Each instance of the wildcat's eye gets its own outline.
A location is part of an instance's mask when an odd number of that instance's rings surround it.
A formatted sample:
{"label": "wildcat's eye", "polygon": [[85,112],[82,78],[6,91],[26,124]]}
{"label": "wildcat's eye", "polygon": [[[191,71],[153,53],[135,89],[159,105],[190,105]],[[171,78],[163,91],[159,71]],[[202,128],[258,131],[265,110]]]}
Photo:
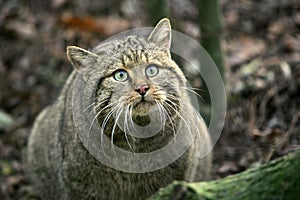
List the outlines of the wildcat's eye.
{"label": "wildcat's eye", "polygon": [[123,82],[127,80],[128,78],[128,73],[124,70],[117,70],[113,75],[114,79],[120,82]]}
{"label": "wildcat's eye", "polygon": [[157,75],[158,73],[158,68],[154,65],[149,65],[146,69],[146,74],[148,77],[152,77]]}

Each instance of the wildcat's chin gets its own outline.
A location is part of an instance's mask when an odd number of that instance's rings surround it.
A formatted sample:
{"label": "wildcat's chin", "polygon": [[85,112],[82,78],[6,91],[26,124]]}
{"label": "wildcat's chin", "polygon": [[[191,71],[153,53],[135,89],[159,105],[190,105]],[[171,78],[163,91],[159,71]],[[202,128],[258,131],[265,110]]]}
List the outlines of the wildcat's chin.
{"label": "wildcat's chin", "polygon": [[134,104],[133,111],[133,115],[136,116],[144,116],[149,115],[150,109],[155,105],[151,102],[147,101],[140,101],[140,102],[135,105]]}

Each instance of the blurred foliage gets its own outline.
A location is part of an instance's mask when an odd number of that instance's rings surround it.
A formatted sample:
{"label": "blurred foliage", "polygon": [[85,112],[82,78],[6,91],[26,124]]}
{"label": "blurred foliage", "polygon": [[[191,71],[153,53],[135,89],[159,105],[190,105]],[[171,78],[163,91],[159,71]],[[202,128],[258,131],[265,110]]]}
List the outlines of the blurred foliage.
{"label": "blurred foliage", "polygon": [[148,12],[149,21],[150,21],[153,26],[161,19],[165,17],[168,17],[168,9],[167,5],[166,0],[147,0],[149,1],[144,1],[146,8]]}

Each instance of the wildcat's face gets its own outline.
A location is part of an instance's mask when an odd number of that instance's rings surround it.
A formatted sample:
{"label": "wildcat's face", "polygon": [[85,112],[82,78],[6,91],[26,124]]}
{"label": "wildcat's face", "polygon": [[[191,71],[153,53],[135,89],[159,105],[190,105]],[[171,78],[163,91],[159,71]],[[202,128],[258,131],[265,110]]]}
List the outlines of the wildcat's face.
{"label": "wildcat's face", "polygon": [[95,77],[99,82],[97,90],[95,95],[96,97],[95,107],[100,118],[105,112],[104,121],[113,115],[118,117],[121,112],[125,112],[131,118],[147,116],[152,108],[156,106],[160,115],[169,118],[174,114],[178,113],[180,106],[180,102],[183,90],[185,86],[185,77],[170,55],[171,33],[170,25],[168,19],[163,19],[157,25],[147,38],[135,36],[129,36],[122,40],[107,42],[96,47],[90,52],[77,47],[68,47],[68,56],[71,62],[78,71],[82,71],[85,77]]}
{"label": "wildcat's face", "polygon": [[[168,100],[173,108],[176,104],[180,95],[180,89],[183,85],[182,75],[175,70],[177,67],[175,63],[171,60],[169,54],[163,51],[142,49],[142,51],[130,49],[118,49],[121,51],[119,59],[115,60],[111,70],[101,81],[99,85],[99,90],[98,97],[100,97],[99,102],[103,101],[109,94],[111,103],[117,102],[117,104],[122,105],[125,109],[128,105],[128,110],[134,115],[138,115],[143,116],[148,114],[152,106],[159,104],[163,105]],[[136,38],[127,38],[127,43],[131,40],[139,40]],[[102,98],[100,94],[104,94]]]}
{"label": "wildcat's face", "polygon": [[161,66],[156,64],[150,63],[136,63],[136,66],[130,67],[123,66],[115,71],[109,79],[110,83],[115,85],[114,90],[112,93],[111,101],[118,101],[126,106],[129,105],[133,110],[133,115],[147,115],[151,107],[157,103],[160,103],[166,100],[166,94],[164,80],[162,79],[162,75],[166,75],[168,73]]}

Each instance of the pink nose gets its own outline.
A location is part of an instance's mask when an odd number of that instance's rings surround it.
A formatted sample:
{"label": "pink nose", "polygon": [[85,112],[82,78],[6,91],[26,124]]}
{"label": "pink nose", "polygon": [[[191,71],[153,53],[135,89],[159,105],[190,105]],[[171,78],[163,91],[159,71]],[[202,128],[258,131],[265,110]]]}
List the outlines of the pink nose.
{"label": "pink nose", "polygon": [[138,86],[135,90],[137,92],[141,95],[144,96],[149,89],[149,86],[147,85],[140,85],[142,86]]}

